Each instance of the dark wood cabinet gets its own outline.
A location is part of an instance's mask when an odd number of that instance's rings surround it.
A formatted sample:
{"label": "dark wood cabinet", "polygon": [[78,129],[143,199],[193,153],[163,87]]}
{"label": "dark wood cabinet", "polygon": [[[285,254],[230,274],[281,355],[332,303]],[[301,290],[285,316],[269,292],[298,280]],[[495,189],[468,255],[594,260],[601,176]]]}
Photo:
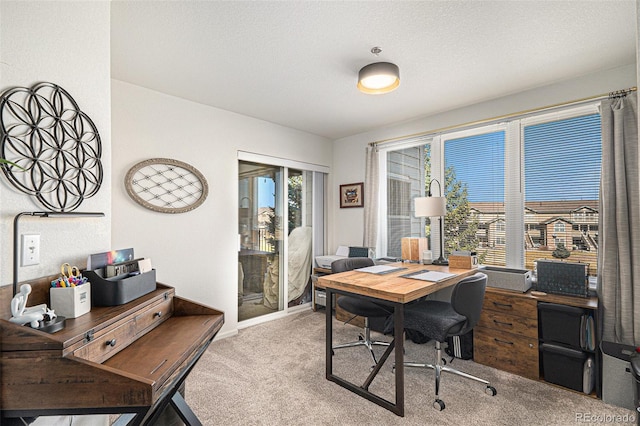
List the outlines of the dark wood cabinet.
{"label": "dark wood cabinet", "polygon": [[498,293],[487,287],[481,318],[478,324],[474,329],[474,361],[533,379],[539,379],[539,364],[537,302],[532,299],[519,297],[509,294]]}
{"label": "dark wood cabinet", "polygon": [[479,363],[533,379],[543,379],[540,375],[540,366],[538,310],[538,302],[546,302],[583,308],[594,312],[597,308],[597,297],[588,298],[550,294],[535,296],[530,292],[522,293],[490,287],[487,287],[480,321],[474,329],[474,360]]}

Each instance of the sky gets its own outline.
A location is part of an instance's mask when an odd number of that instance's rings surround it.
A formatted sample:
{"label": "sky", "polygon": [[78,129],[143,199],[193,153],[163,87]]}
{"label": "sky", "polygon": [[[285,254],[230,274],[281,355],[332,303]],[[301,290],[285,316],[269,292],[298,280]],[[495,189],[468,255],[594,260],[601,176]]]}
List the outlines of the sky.
{"label": "sky", "polygon": [[[558,121],[528,126],[524,128],[525,142],[525,201],[586,200],[598,200],[601,163],[601,143],[600,116],[595,114]],[[455,167],[457,179],[467,183],[471,202],[504,201],[504,170],[505,158],[504,154],[505,136],[504,130],[487,134],[449,140],[445,141],[445,165]]]}
{"label": "sky", "polygon": [[275,207],[275,181],[269,178],[260,177],[258,180],[258,207]]}

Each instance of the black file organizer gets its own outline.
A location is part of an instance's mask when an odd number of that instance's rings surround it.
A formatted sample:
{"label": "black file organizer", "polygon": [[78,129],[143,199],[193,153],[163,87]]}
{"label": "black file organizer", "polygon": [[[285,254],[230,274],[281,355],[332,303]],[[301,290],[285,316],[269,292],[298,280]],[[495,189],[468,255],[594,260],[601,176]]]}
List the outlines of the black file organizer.
{"label": "black file organizer", "polygon": [[587,337],[587,333],[595,336],[595,330],[587,331],[587,321],[592,314],[587,309],[545,302],[539,302],[538,307],[541,364],[543,376],[545,381],[586,393],[591,393],[596,384],[598,368],[595,357],[595,341]]}
{"label": "black file organizer", "polygon": [[83,275],[92,283],[91,288],[91,292],[92,306],[113,306],[125,304],[156,289],[156,273],[155,269],[138,275],[129,276],[128,274],[121,275],[109,278],[104,278],[104,268],[100,269],[83,271]]}
{"label": "black file organizer", "polygon": [[583,351],[560,345],[546,343],[542,343],[540,346],[542,357],[545,381],[552,383],[578,391],[583,392],[585,387],[584,378],[584,369],[585,363],[589,357],[589,354]]}
{"label": "black file organizer", "polygon": [[588,278],[587,274],[589,265],[585,263],[579,263],[549,260],[536,260],[537,278],[536,290],[548,293],[585,297],[589,297]]}

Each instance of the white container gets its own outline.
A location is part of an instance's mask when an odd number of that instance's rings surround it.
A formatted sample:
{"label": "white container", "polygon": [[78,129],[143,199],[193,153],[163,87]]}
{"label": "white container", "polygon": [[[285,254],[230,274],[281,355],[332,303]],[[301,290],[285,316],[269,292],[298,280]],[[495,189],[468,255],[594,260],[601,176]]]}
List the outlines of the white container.
{"label": "white container", "polygon": [[426,265],[427,264],[432,264],[433,260],[433,256],[432,251],[428,250],[426,250],[422,252],[422,256],[421,263]]}
{"label": "white container", "polygon": [[90,312],[91,308],[91,287],[88,281],[87,283],[73,287],[52,287],[50,291],[51,307],[57,316],[63,316],[67,318],[75,318]]}
{"label": "white container", "polygon": [[487,282],[487,286],[522,292],[526,292],[532,287],[532,281],[531,272],[532,271],[489,266],[485,266],[479,271],[486,274],[488,278]]}

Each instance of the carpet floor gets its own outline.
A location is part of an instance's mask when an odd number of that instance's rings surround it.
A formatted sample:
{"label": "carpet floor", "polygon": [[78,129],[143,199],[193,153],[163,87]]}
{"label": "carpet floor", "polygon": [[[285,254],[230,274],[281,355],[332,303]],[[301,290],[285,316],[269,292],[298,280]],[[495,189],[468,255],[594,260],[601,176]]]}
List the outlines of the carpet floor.
{"label": "carpet floor", "polygon": [[[440,412],[432,408],[434,389],[434,375],[432,370],[405,368],[405,418],[400,417],[325,379],[325,312],[308,310],[266,323],[239,330],[239,335],[213,342],[186,381],[186,401],[204,425],[475,425],[566,425],[586,423],[636,424],[636,412],[607,404],[598,399],[543,382],[531,380],[470,361],[455,359],[451,366],[490,381],[497,390],[497,396],[486,395],[482,384],[445,374],[441,382],[441,398],[446,404],[446,409]],[[364,347],[336,350],[333,370],[339,375],[361,384],[368,374],[371,363]],[[394,376],[391,367],[392,355],[369,389],[392,401],[396,399],[393,392]],[[433,362],[435,352],[432,343],[420,345],[407,341],[405,348],[405,360]],[[334,343],[347,342],[355,339],[360,329],[334,321]]]}

